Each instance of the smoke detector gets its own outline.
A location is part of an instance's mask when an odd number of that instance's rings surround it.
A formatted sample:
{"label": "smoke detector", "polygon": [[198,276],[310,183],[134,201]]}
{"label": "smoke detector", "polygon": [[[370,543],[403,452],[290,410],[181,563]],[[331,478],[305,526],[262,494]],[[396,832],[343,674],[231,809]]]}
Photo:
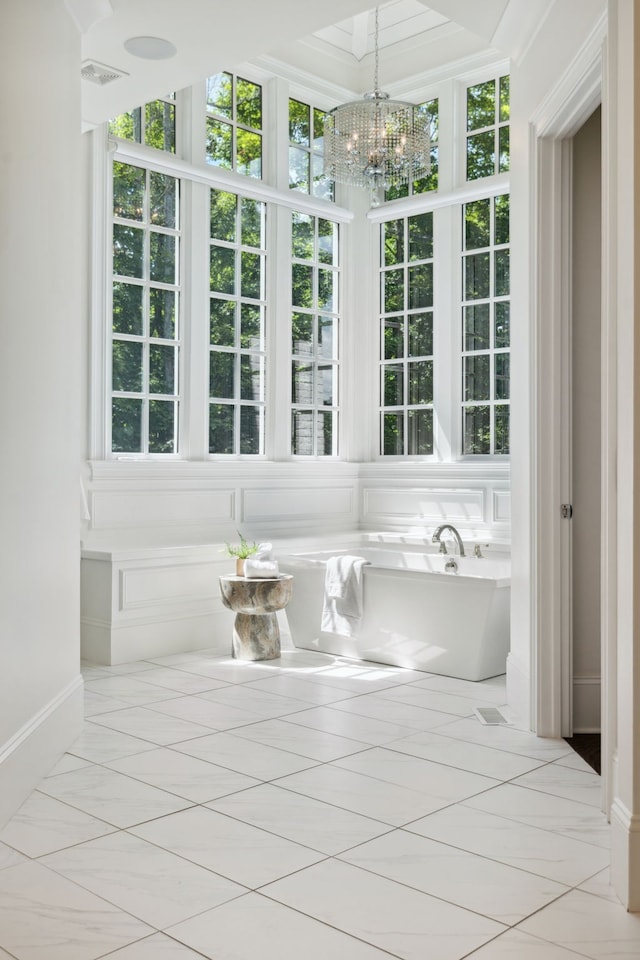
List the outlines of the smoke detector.
{"label": "smoke detector", "polygon": [[81,78],[98,85],[103,86],[120,78],[128,75],[125,71],[105,65],[96,61],[88,60],[81,64]]}

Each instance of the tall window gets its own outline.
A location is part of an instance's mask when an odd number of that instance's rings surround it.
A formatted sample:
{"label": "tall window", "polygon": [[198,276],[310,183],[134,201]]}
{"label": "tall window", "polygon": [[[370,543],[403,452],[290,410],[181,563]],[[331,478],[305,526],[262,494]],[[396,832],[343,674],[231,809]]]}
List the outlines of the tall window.
{"label": "tall window", "polygon": [[110,121],[109,126],[109,131],[113,136],[139,143],[172,153],[176,153],[176,115],[175,94],[171,93],[164,97],[146,104],[120,116]]}
{"label": "tall window", "polygon": [[381,422],[381,450],[384,455],[433,455],[433,213],[427,213],[388,221],[382,225],[381,316],[381,358],[380,362]]}
{"label": "tall window", "polygon": [[225,71],[207,79],[206,159],[209,163],[257,178],[262,178],[263,123],[262,86]]}
{"label": "tall window", "polygon": [[264,450],[266,270],[265,225],[266,203],[211,189],[210,222],[210,367],[209,450],[210,454],[262,454]]}
{"label": "tall window", "polygon": [[178,413],[180,397],[178,389],[180,339],[179,230],[179,180],[173,177],[128,164],[115,162],[113,169],[113,247],[111,449],[116,453],[172,454],[178,451]]}
{"label": "tall window", "polygon": [[439,100],[435,98],[419,105],[416,109],[423,113],[427,113],[430,119],[430,138],[431,142],[430,157],[431,163],[429,172],[426,176],[401,186],[389,188],[385,191],[385,200],[391,200],[438,190],[438,138],[439,116]]}
{"label": "tall window", "polygon": [[339,293],[339,245],[338,224],[325,219],[295,212],[292,216],[292,449],[294,455],[329,456],[338,454],[338,420],[339,320],[340,316]]}
{"label": "tall window", "polygon": [[510,386],[509,369],[510,353],[509,250],[509,195],[503,195],[463,204],[463,338],[462,347],[463,369],[463,454],[509,454],[509,404]]}
{"label": "tall window", "polygon": [[509,132],[510,105],[509,98],[509,75],[467,87],[466,112],[466,124],[467,134],[466,147],[467,181],[491,176],[510,170]]}
{"label": "tall window", "polygon": [[324,149],[323,128],[326,113],[318,108],[290,97],[289,102],[289,184],[292,189],[330,200],[334,200],[334,183],[323,176]]}

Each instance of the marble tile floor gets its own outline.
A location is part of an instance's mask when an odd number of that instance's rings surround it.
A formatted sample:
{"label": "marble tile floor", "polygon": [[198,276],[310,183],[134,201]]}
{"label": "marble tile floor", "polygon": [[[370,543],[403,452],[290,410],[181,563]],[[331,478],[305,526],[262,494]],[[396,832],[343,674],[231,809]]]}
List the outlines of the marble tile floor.
{"label": "marble tile floor", "polygon": [[302,651],[284,650],[279,660],[246,664],[205,651],[110,667],[85,665],[86,719],[84,732],[0,833],[0,960],[313,960],[463,960],[602,960],[640,957],[640,915],[626,914],[608,883],[609,829],[600,810],[599,776],[562,740],[541,740],[514,726],[486,727],[475,718],[472,707],[504,703],[504,678],[474,683]]}

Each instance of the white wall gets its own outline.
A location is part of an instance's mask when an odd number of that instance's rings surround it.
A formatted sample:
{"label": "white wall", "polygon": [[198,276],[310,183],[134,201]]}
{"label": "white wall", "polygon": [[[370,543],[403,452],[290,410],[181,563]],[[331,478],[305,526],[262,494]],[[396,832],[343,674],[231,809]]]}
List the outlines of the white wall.
{"label": "white wall", "polygon": [[79,671],[79,355],[80,315],[78,294],[81,265],[79,233],[78,162],[80,120],[79,89],[80,41],[62,0],[4,0],[0,32],[0,120],[3,132],[0,154],[0,211],[2,315],[2,349],[0,353],[0,412],[3,449],[0,477],[0,529],[2,533],[0,715],[0,824],[6,821],[80,730],[82,689]]}

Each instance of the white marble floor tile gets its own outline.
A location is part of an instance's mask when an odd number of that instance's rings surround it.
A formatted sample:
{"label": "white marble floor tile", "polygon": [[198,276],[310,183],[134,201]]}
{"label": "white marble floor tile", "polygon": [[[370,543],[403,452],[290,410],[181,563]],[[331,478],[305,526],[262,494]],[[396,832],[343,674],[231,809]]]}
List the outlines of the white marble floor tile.
{"label": "white marble floor tile", "polygon": [[581,883],[608,865],[609,853],[598,847],[532,827],[527,827],[504,818],[473,809],[465,803],[452,806],[410,824],[408,830],[439,841],[570,886]]}
{"label": "white marble floor tile", "polygon": [[62,773],[65,773],[85,767],[91,766],[92,762],[67,753],[63,755],[46,776],[55,776]]}
{"label": "white marble floor tile", "polygon": [[232,735],[281,749],[301,756],[305,756],[319,761],[326,762],[367,749],[367,745],[361,742],[277,719],[233,729]]}
{"label": "white marble floor tile", "polygon": [[316,761],[222,732],[175,745],[173,749],[191,756],[208,761],[260,780],[269,780],[284,776],[316,765]]}
{"label": "white marble floor tile", "polygon": [[395,830],[341,855],[340,859],[508,925],[513,925],[568,891],[569,887],[515,868],[400,830]]}
{"label": "white marble floor tile", "polygon": [[85,718],[115,710],[126,708],[130,705],[124,701],[103,695],[85,688],[84,693],[84,714]]}
{"label": "white marble floor tile", "polygon": [[113,832],[115,828],[108,824],[36,790],[28,798],[0,833],[0,840],[29,857],[36,858],[48,853]]}
{"label": "white marble floor tile", "polygon": [[289,673],[282,673],[252,682],[247,687],[301,700],[307,705],[322,705],[330,703],[334,703],[352,696],[351,692],[338,689],[334,687],[311,681]]}
{"label": "white marble floor tile", "polygon": [[251,893],[171,928],[169,933],[212,960],[318,960],[391,960],[390,954],[351,937],[334,928],[258,894]]}
{"label": "white marble floor tile", "polygon": [[573,769],[591,773],[595,772],[593,768],[579,754],[572,750],[571,753],[558,759],[554,763],[560,766],[568,767]]}
{"label": "white marble floor tile", "polygon": [[474,707],[487,706],[493,706],[492,701],[470,696],[455,695],[444,692],[418,687],[414,683],[397,687],[392,687],[380,692],[379,697],[398,701],[432,711],[436,711],[458,717],[472,716]]}
{"label": "white marble floor tile", "polygon": [[456,960],[501,932],[505,928],[498,923],[363,870],[335,861],[326,861],[264,888],[264,894],[361,939],[404,960]]}
{"label": "white marble floor tile", "polygon": [[26,857],[6,844],[0,842],[0,870],[2,870],[19,864],[25,862]]}
{"label": "white marble floor tile", "polygon": [[451,715],[428,709],[398,700],[385,698],[379,694],[355,697],[332,705],[332,709],[341,711],[410,728],[414,731],[425,731],[442,725],[453,719]]}
{"label": "white marble floor tile", "polygon": [[153,665],[144,660],[140,660],[111,665],[100,665],[100,670],[104,671],[109,676],[133,676],[144,673],[154,668]]}
{"label": "white marble floor tile", "polygon": [[290,716],[288,722],[338,735],[372,745],[384,744],[410,735],[415,732],[415,728],[405,726],[347,712],[324,706],[315,708]]}
{"label": "white marble floor tile", "polygon": [[380,821],[384,824],[400,826],[419,819],[433,809],[433,798],[417,790],[393,784],[329,764],[325,764],[278,780],[276,785],[358,814]]}
{"label": "white marble floor tile", "polygon": [[415,680],[414,687],[437,691],[473,699],[477,698],[498,705],[506,704],[506,679],[505,675],[481,681],[468,681],[440,675],[432,675],[422,679]]}
{"label": "white marble floor tile", "polygon": [[91,722],[96,725],[107,728],[163,746],[209,734],[210,728],[181,718],[169,715],[143,707],[131,707],[126,709],[94,717]]}
{"label": "white marble floor tile", "polygon": [[440,734],[468,742],[472,742],[532,758],[550,761],[568,754],[571,749],[563,739],[540,738],[531,733],[508,726],[487,726],[474,719],[462,718],[437,729]]}
{"label": "white marble floor tile", "polygon": [[536,760],[478,744],[461,741],[444,736],[439,732],[429,731],[415,734],[402,740],[395,741],[389,745],[389,749],[486,776],[501,781],[509,780],[537,767],[542,761]]}
{"label": "white marble floor tile", "polygon": [[186,652],[159,657],[149,658],[146,662],[156,666],[180,666],[186,663],[202,660],[205,656],[205,650],[197,650],[199,651]]}
{"label": "white marble floor tile", "polygon": [[541,795],[538,791],[509,783],[466,801],[467,806],[504,817],[526,825],[552,831],[568,837],[609,849],[610,845],[610,828],[603,813],[598,809],[586,804],[548,794]]}
{"label": "white marble floor tile", "polygon": [[222,731],[248,724],[259,722],[264,718],[260,715],[251,713],[247,710],[219,703],[213,702],[202,696],[180,696],[180,698],[151,705],[149,709],[165,715],[174,717],[204,726],[212,730]]}
{"label": "white marble floor tile", "polygon": [[390,828],[380,822],[271,784],[264,784],[212,802],[206,805],[217,811],[329,855],[334,855],[380,835]]}
{"label": "white marble floor tile", "polygon": [[[204,657],[198,660],[186,662],[181,666],[182,670],[221,681],[225,683],[243,683],[264,678],[272,672],[265,664],[273,664],[275,668],[280,660],[256,662],[240,661],[230,658],[208,658]],[[231,637],[228,643],[231,644]]]}
{"label": "white marble floor tile", "polygon": [[153,748],[153,744],[149,742],[94,723],[86,720],[81,736],[69,747],[69,754],[94,763],[102,763],[110,760],[141,753]]}
{"label": "white marble floor tile", "polygon": [[245,889],[229,880],[128,833],[120,832],[48,856],[39,861],[58,873],[158,929],[174,924],[240,895]]}
{"label": "white marble floor tile", "polygon": [[373,748],[355,755],[335,761],[335,766],[422,793],[429,798],[432,811],[457,802],[489,789],[498,782],[489,778],[452,767],[443,765],[385,748]]}
{"label": "white marble floor tile", "polygon": [[194,951],[166,935],[162,933],[158,933],[104,956],[103,960],[202,960],[202,955]]}
{"label": "white marble floor tile", "polygon": [[601,809],[602,801],[602,780],[593,770],[576,770],[556,764],[548,764],[526,774],[514,781],[515,784],[523,786],[549,794],[572,800]]}
{"label": "white marble floor tile", "polygon": [[258,780],[206,761],[163,747],[137,756],[114,761],[106,764],[109,768],[195,803],[202,803],[244,790],[259,783]]}
{"label": "white marble floor tile", "polygon": [[596,896],[609,900],[618,906],[620,902],[611,884],[610,877],[610,869],[608,867],[580,885],[578,889]]}
{"label": "white marble floor tile", "polygon": [[615,957],[615,960],[636,960],[640,955],[640,915],[628,913],[623,906],[576,889],[523,922],[517,929],[575,951],[594,960],[608,960]]}
{"label": "white marble floor tile", "polygon": [[337,664],[314,670],[312,674],[307,675],[306,679],[359,695],[374,693],[385,689],[398,683],[397,675],[382,668],[371,668],[342,664]]}
{"label": "white marble floor tile", "polygon": [[96,766],[45,779],[39,789],[44,793],[117,827],[123,828],[188,807],[188,801],[109,769]]}
{"label": "white marble floor tile", "polygon": [[176,668],[154,664],[152,669],[144,673],[144,682],[185,694],[194,694],[220,688],[228,686],[224,682],[208,677],[204,677]]}
{"label": "white marble floor tile", "polygon": [[84,680],[99,679],[110,675],[105,667],[93,664],[86,661],[81,661],[81,674]]}
{"label": "white marble floor tile", "polygon": [[584,958],[584,954],[579,954],[523,933],[519,930],[509,930],[502,934],[491,942],[468,955],[464,960],[578,960]]}
{"label": "white marble floor tile", "polygon": [[254,684],[242,684],[211,691],[201,694],[202,698],[225,707],[239,708],[263,719],[272,719],[307,710],[309,706],[308,702],[257,689]]}
{"label": "white marble floor tile", "polygon": [[153,932],[150,927],[80,886],[60,876],[38,862],[28,862],[0,872],[0,943],[16,960],[92,960]]}
{"label": "white marble floor tile", "polygon": [[277,835],[204,807],[196,807],[132,828],[130,832],[160,847],[244,886],[253,889],[306,867],[322,859],[322,854]]}
{"label": "white marble floor tile", "polygon": [[88,692],[95,693],[125,702],[128,706],[143,705],[168,699],[179,696],[180,692],[160,687],[156,684],[145,683],[142,678],[143,674],[133,676],[115,675],[87,681],[84,688]]}

